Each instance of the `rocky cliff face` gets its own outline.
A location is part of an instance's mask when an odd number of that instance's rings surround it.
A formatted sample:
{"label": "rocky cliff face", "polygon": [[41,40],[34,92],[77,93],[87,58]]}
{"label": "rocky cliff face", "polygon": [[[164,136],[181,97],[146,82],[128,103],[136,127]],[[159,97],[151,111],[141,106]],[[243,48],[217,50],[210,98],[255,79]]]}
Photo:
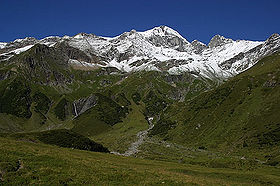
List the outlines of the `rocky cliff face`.
{"label": "rocky cliff face", "polygon": [[18,74],[23,76],[29,80],[29,81],[33,81],[38,84],[45,85],[58,85],[63,86],[72,82],[72,76],[69,72],[69,66],[68,62],[69,58],[65,53],[62,53],[58,50],[52,47],[49,47],[45,45],[40,44],[36,44],[29,50],[19,55],[15,56],[8,61],[8,64],[14,65]]}
{"label": "rocky cliff face", "polygon": [[97,96],[93,95],[90,96],[86,98],[82,98],[73,102],[73,115],[76,117],[80,115],[97,104],[98,98]]}
{"label": "rocky cliff face", "polygon": [[232,41],[234,40],[230,39],[224,37],[220,35],[215,35],[210,41],[208,45],[210,48],[213,48],[225,45],[226,44],[234,42]]}
{"label": "rocky cliff face", "polygon": [[207,45],[206,45],[203,43],[197,40],[193,40],[195,41],[192,41],[191,45],[192,45],[194,51],[195,52],[193,53],[200,54],[206,49],[207,49]]}

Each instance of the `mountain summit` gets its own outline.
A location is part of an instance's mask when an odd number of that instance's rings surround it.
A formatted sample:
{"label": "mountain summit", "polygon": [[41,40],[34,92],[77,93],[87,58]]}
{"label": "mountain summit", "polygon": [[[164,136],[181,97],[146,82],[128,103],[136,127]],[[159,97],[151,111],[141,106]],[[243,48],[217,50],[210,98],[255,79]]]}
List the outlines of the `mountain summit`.
{"label": "mountain summit", "polygon": [[232,39],[228,39],[220,35],[215,35],[210,41],[208,45],[211,49],[212,48],[224,45],[228,43],[232,43],[233,41]]}

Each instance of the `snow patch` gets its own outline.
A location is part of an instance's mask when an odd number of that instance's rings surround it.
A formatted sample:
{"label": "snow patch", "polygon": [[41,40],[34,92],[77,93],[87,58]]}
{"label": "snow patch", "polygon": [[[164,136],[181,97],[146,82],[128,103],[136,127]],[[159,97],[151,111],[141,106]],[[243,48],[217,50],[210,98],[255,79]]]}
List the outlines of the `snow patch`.
{"label": "snow patch", "polygon": [[79,61],[74,59],[69,59],[68,63],[69,62],[71,64],[78,65],[76,66],[89,67],[95,67],[99,65],[95,64],[89,63],[83,61]]}
{"label": "snow patch", "polygon": [[17,54],[19,54],[23,52],[28,50],[34,46],[35,45],[29,45],[24,47],[11,51]]}

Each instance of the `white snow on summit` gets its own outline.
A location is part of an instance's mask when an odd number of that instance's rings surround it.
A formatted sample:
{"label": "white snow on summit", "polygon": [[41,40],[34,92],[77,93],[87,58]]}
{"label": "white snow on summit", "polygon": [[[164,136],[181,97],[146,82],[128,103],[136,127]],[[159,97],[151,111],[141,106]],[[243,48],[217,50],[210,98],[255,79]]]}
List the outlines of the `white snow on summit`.
{"label": "white snow on summit", "polygon": [[171,28],[170,28],[166,26],[159,26],[161,27],[156,27],[152,29],[142,32],[138,32],[141,34],[145,37],[150,38],[148,37],[157,36],[167,36],[167,35],[171,36],[175,36],[183,40],[188,43],[188,41],[176,31]]}

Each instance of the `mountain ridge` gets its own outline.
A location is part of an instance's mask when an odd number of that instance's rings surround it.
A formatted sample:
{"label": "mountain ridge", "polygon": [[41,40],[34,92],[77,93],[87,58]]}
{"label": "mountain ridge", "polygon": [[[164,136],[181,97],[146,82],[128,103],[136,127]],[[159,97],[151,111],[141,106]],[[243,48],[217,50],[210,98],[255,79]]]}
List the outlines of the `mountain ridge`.
{"label": "mountain ridge", "polygon": [[[274,33],[274,40],[269,39],[264,42],[240,40],[232,40],[220,35],[215,35],[207,45],[197,40],[190,42],[173,29],[166,26],[160,26],[149,30],[140,32],[133,30],[129,32],[125,32],[118,36],[112,38],[99,36],[93,34],[79,33],[72,37],[68,36],[59,37],[57,36],[50,36],[40,40],[30,37],[23,39],[17,39],[13,42],[0,44],[0,61],[7,60],[13,56],[29,49],[36,44],[43,44],[49,47],[54,47],[60,43],[64,43],[66,47],[72,47],[79,50],[90,58],[84,61],[75,59],[68,62],[73,65],[80,66],[90,66],[91,68],[110,67],[114,67],[124,72],[130,72],[146,70],[165,71],[171,74],[179,74],[183,72],[195,72],[208,78],[213,79],[224,79],[236,75],[250,67],[263,57],[269,53],[270,48],[277,48],[280,44],[280,39]],[[254,59],[247,60],[239,59],[241,54],[249,52],[251,56],[255,56]],[[226,69],[223,66],[228,60],[235,61],[233,65],[228,65]],[[272,41],[268,49],[264,44],[269,41]],[[260,47],[259,51],[256,47]]]}
{"label": "mountain ridge", "polygon": [[[194,41],[198,41],[206,45],[210,45],[209,44],[213,38],[218,36],[222,37],[226,39],[230,39],[218,33],[213,35],[210,39],[208,43],[200,41],[198,38],[193,40],[189,40],[184,37],[177,31],[170,27],[166,25],[159,25],[161,26],[156,26],[152,28],[145,30],[138,31],[134,29],[129,30],[131,31],[126,31],[118,35],[114,36],[107,36],[97,35],[93,33],[80,32],[72,36],[68,35],[61,36],[57,35],[50,35],[43,37],[40,39],[31,36],[27,36],[23,38],[18,38],[11,41],[6,42],[4,41],[0,41],[0,44],[4,45],[15,42],[20,42],[23,40],[28,40],[28,39],[32,40],[34,39],[39,41],[42,40],[53,38],[67,38],[74,37],[78,35],[91,35],[96,37],[100,37],[106,39],[111,39],[116,38],[120,36],[125,33],[133,32],[137,32],[141,33],[146,32],[151,32],[154,30],[158,30],[158,29],[166,27],[166,28],[170,29],[179,36],[186,40],[190,43]],[[263,42],[260,40],[256,40],[240,39],[236,39],[236,41],[242,40],[253,41],[259,41]],[[274,33],[269,36],[269,37],[275,35],[279,35],[278,33]],[[233,40],[232,38],[231,40]]]}

